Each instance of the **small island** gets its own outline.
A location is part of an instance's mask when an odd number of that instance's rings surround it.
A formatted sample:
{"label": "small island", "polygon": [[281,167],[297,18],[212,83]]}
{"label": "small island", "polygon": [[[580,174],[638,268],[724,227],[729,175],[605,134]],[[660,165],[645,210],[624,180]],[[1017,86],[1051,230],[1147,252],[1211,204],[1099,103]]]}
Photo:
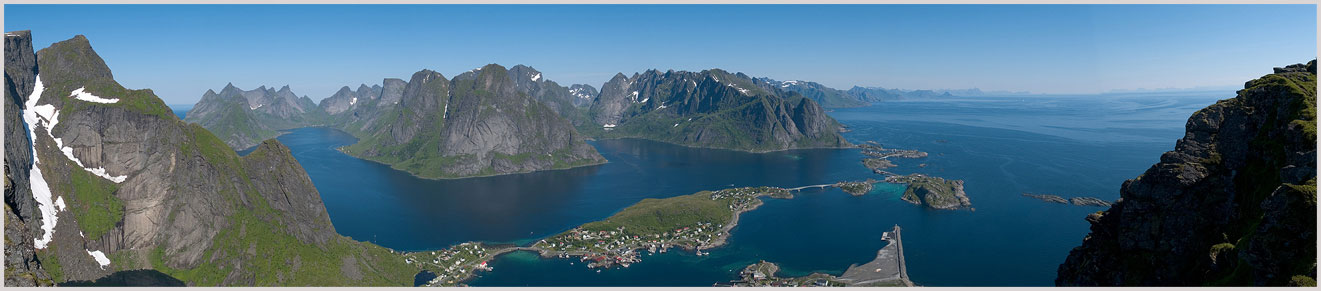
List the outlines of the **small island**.
{"label": "small island", "polygon": [[1040,194],[1022,193],[1023,196],[1037,199],[1043,201],[1052,203],[1067,204],[1069,203],[1069,200],[1060,196],[1056,195],[1046,194]]}
{"label": "small island", "polygon": [[908,184],[907,189],[902,197],[904,201],[919,205],[925,205],[933,209],[952,210],[970,208],[971,204],[969,199],[964,191],[963,180],[948,180],[943,178],[927,176],[922,174],[910,174],[902,176],[891,176],[886,178],[886,182]]}
{"label": "small island", "polygon": [[912,159],[919,158],[924,158],[929,155],[925,152],[914,150],[890,149],[882,147],[877,141],[868,141],[858,145],[862,150],[862,154],[868,157],[862,159],[863,164],[877,174],[888,175],[894,175],[885,170],[897,166],[888,158],[908,158]]}
{"label": "small island", "polygon": [[1022,193],[1023,196],[1033,198],[1047,202],[1063,204],[1070,204],[1078,206],[1110,207],[1112,203],[1101,199],[1093,197],[1081,197],[1065,198],[1057,195],[1045,194]]}
{"label": "small island", "polygon": [[853,196],[861,196],[869,193],[872,189],[874,184],[880,182],[877,180],[868,178],[867,180],[859,182],[839,182],[833,185],[833,186]]}

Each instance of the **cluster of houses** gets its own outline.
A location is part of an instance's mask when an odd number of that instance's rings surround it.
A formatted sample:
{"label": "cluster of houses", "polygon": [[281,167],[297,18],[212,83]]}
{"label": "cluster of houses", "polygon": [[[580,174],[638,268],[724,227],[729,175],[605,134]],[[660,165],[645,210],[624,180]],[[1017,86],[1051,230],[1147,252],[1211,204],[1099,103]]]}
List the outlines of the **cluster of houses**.
{"label": "cluster of houses", "polygon": [[772,196],[789,195],[787,190],[779,188],[769,187],[745,187],[739,188],[724,189],[712,192],[710,200],[732,200],[729,206],[729,210],[734,211],[744,211],[749,209],[757,202],[759,202],[759,197],[768,195]]}
{"label": "cluster of houses", "polygon": [[611,231],[601,230],[592,231],[576,228],[563,234],[537,242],[533,247],[540,250],[544,256],[553,256],[563,258],[578,256],[582,262],[587,262],[588,268],[605,268],[617,265],[627,267],[640,261],[640,250],[646,250],[650,253],[665,253],[671,248],[677,246],[687,249],[696,249],[698,255],[705,255],[701,250],[714,242],[722,225],[705,222],[701,222],[692,226],[688,226],[653,234],[638,234],[627,232],[623,226]]}
{"label": "cluster of houses", "polygon": [[479,270],[488,271],[494,269],[486,263],[490,256],[489,250],[480,244],[469,242],[444,250],[422,252],[405,258],[405,262],[434,272],[437,276],[429,282],[427,286],[450,286],[460,283],[474,272]]}

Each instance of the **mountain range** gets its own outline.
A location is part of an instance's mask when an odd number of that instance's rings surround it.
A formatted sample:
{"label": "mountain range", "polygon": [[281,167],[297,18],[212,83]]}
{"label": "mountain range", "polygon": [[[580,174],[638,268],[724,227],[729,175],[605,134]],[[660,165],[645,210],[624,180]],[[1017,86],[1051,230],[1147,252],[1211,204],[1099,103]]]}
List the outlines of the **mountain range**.
{"label": "mountain range", "polygon": [[604,85],[589,110],[594,122],[602,127],[597,135],[604,138],[642,138],[689,146],[732,149],[759,152],[800,148],[845,147],[851,146],[840,134],[844,127],[828,115],[816,102],[796,92],[782,90],[778,87],[740,73],[730,73],[718,68],[699,72],[650,70],[627,77],[620,72]]}
{"label": "mountain range", "polygon": [[[186,121],[195,122],[217,134],[235,149],[244,149],[291,128],[322,125],[340,129],[359,138],[359,142],[341,149],[347,154],[384,163],[424,178],[460,178],[566,168],[604,163],[604,159],[584,140],[596,138],[642,138],[690,146],[756,151],[851,146],[839,134],[843,126],[825,114],[812,96],[856,107],[867,103],[848,99],[841,91],[810,82],[782,82],[714,69],[700,72],[649,71],[627,78],[620,74],[599,89],[589,85],[561,86],[531,66],[519,65],[508,68],[493,64],[459,74],[452,79],[430,70],[417,71],[408,81],[387,78],[379,85],[360,84],[355,91],[346,85],[315,107],[299,98],[286,87],[277,90],[261,87],[247,92],[228,85],[218,93],[209,90],[187,115]],[[808,97],[789,88],[813,94]]]}

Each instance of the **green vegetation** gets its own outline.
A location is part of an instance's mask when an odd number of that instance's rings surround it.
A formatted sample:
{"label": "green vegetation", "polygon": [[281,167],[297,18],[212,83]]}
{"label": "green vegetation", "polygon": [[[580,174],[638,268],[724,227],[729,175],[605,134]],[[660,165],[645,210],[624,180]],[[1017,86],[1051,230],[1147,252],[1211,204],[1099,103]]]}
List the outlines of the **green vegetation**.
{"label": "green vegetation", "polygon": [[[1301,137],[1306,138],[1305,143],[1314,143],[1316,139],[1316,75],[1308,73],[1286,73],[1268,75],[1250,82],[1237,98],[1223,101],[1215,106],[1247,106],[1248,98],[1279,98],[1262,96],[1248,96],[1243,94],[1284,94],[1291,112],[1287,112],[1288,116],[1276,116],[1275,112],[1267,111],[1267,122],[1250,143],[1252,149],[1260,158],[1248,159],[1246,166],[1240,169],[1233,182],[1239,195],[1234,196],[1239,219],[1230,224],[1225,237],[1236,242],[1218,244],[1212,247],[1212,254],[1247,249],[1248,244],[1268,239],[1255,237],[1260,233],[1265,212],[1260,205],[1283,185],[1288,191],[1275,195],[1301,195],[1303,202],[1315,209],[1316,193],[1315,177],[1301,185],[1283,184],[1279,169],[1287,165],[1287,144],[1295,144],[1288,139]],[[1244,286],[1254,284],[1253,274],[1255,267],[1239,254],[1231,270],[1211,276],[1218,279],[1208,284],[1214,286]],[[1294,274],[1305,274],[1315,269],[1315,252],[1304,252],[1311,254],[1311,259],[1303,258],[1291,270],[1284,270]],[[1217,158],[1201,161],[1204,167],[1222,167],[1218,160],[1220,153],[1212,152],[1212,156]],[[1306,284],[1309,277],[1294,276],[1287,282],[1276,282],[1270,284]],[[1289,120],[1287,125],[1276,123],[1280,119]]]}
{"label": "green vegetation", "polygon": [[1289,282],[1287,286],[1294,287],[1316,287],[1317,285],[1315,279],[1304,275],[1296,275],[1291,277]]}
{"label": "green vegetation", "polygon": [[[64,102],[61,106],[61,115],[86,110],[100,106],[125,108],[132,112],[153,116],[164,119],[177,119],[176,115],[149,89],[131,90],[125,88],[113,81],[102,81],[76,82],[65,80],[51,80],[43,79],[43,85],[47,87],[42,97],[43,103],[48,103],[55,99],[60,99]],[[84,92],[105,98],[117,98],[119,102],[111,103],[97,103],[68,98],[71,92],[79,88],[84,88]]]}
{"label": "green vegetation", "polygon": [[36,250],[37,259],[41,262],[41,266],[55,283],[64,282],[65,278],[58,256],[58,247],[53,243],[47,245],[47,248],[43,250]]}
{"label": "green vegetation", "polygon": [[208,286],[221,285],[229,274],[235,270],[217,262],[242,262],[243,269],[256,286],[408,286],[417,270],[404,262],[402,256],[382,247],[337,236],[320,247],[302,242],[285,232],[280,224],[259,218],[255,211],[243,210],[232,218],[233,225],[225,229],[215,238],[213,246],[201,257],[210,260],[190,269],[174,269],[163,262],[163,249],[158,248],[151,256],[152,267],[156,269],[193,285]]}
{"label": "green vegetation", "polygon": [[[243,184],[236,188],[221,187],[219,193],[235,212],[229,218],[228,225],[214,238],[212,246],[203,252],[201,264],[186,269],[167,264],[165,258],[172,255],[160,247],[151,251],[148,258],[153,268],[192,285],[211,286],[226,284],[248,284],[249,282],[226,282],[226,278],[233,279],[232,272],[241,272],[242,280],[249,280],[255,286],[347,286],[360,285],[383,286],[408,286],[417,269],[405,263],[402,255],[382,247],[336,235],[324,243],[316,244],[299,240],[289,232],[281,221],[282,212],[271,207],[252,184]],[[282,159],[265,147],[259,148],[247,156],[241,158],[218,138],[197,124],[191,123],[185,130],[189,142],[179,143],[182,154],[199,156],[216,167],[216,172],[223,176],[213,178],[220,181],[249,181],[249,174],[243,165],[243,160],[266,161]]]}
{"label": "green vegetation", "polygon": [[279,133],[269,128],[265,122],[258,121],[253,112],[249,111],[246,103],[241,100],[218,101],[218,103],[212,105],[220,107],[210,112],[207,116],[189,115],[186,121],[197,122],[218,137],[225,137],[224,142],[235,150],[241,150],[255,145],[266,139],[277,137]]}
{"label": "green vegetation", "polygon": [[72,182],[73,196],[69,201],[69,205],[79,226],[87,238],[93,240],[101,239],[102,235],[114,228],[123,218],[124,208],[122,200],[113,194],[119,187],[112,182],[80,169],[69,171]]}
{"label": "green vegetation", "polygon": [[733,212],[730,207],[736,199],[711,199],[712,192],[704,191],[693,194],[662,199],[647,198],[613,215],[605,220],[583,224],[582,229],[588,231],[610,231],[623,227],[627,228],[630,234],[641,235],[652,235],[702,223],[725,223],[732,219]]}

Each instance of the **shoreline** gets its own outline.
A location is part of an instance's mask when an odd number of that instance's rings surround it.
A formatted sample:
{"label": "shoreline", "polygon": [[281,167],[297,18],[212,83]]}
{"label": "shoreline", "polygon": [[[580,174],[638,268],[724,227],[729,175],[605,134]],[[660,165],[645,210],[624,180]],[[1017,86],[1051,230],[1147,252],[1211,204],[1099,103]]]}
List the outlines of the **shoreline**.
{"label": "shoreline", "polygon": [[639,137],[630,137],[618,137],[594,138],[593,141],[610,140],[629,140],[627,139],[649,141],[690,148],[721,150],[745,153],[762,154],[798,150],[818,150],[841,149],[848,149],[859,148],[859,146],[850,142],[847,146],[830,146],[808,147],[797,147],[775,150],[748,150],[732,148],[690,145],[680,144],[662,140]]}

